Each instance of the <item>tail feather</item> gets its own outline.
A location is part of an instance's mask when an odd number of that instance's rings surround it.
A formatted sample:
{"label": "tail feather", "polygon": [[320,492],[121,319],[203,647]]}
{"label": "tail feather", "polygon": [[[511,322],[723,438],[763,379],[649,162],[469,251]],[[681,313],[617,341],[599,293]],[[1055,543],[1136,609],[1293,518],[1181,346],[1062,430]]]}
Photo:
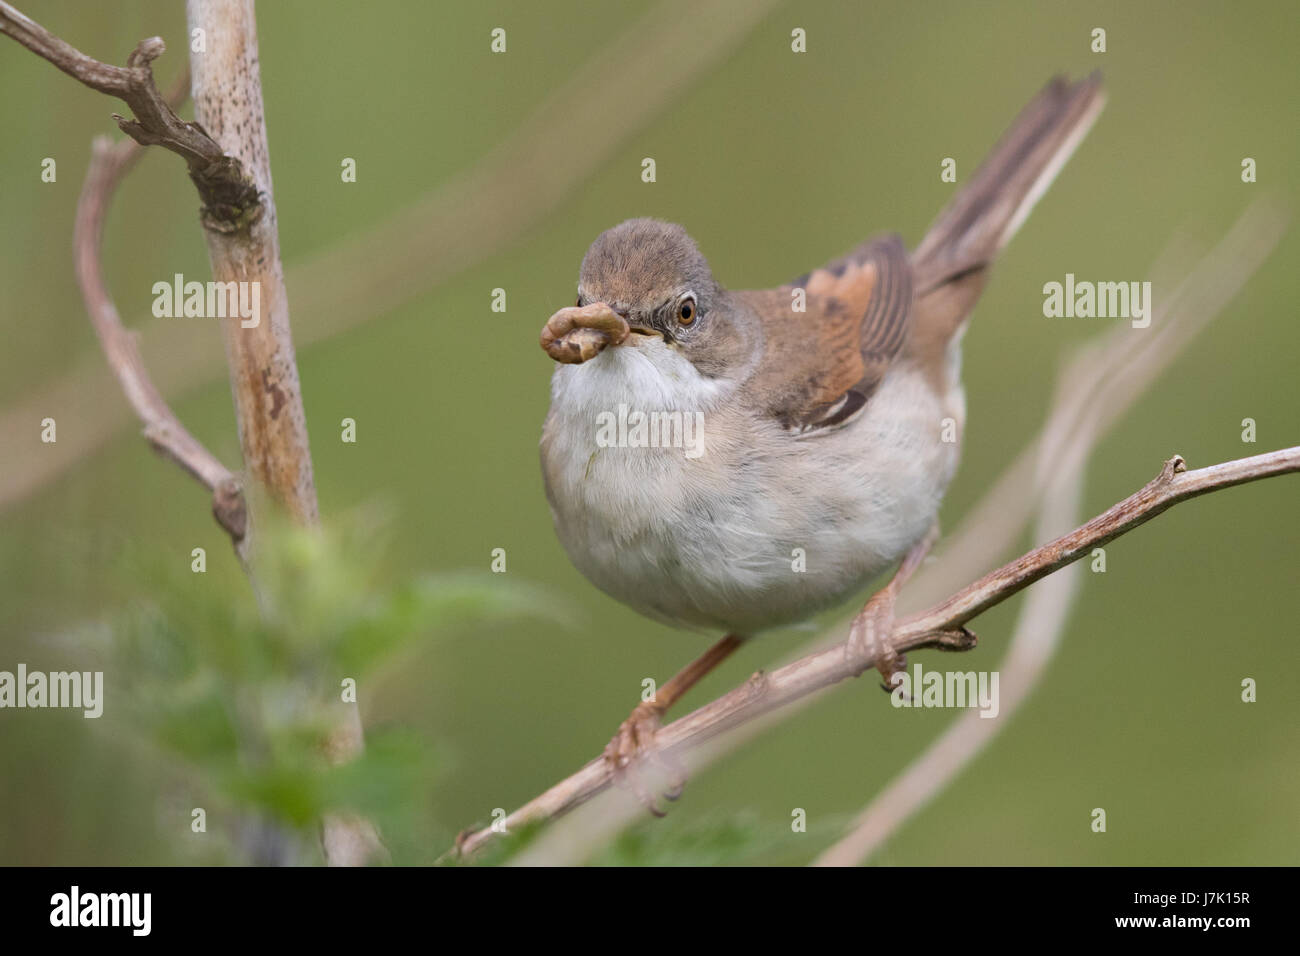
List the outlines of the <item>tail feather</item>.
{"label": "tail feather", "polygon": [[1022,111],[971,180],[937,218],[912,256],[919,295],[984,268],[1011,238],[1089,130],[1105,101],[1099,72],[1071,85],[1063,76],[1055,77]]}

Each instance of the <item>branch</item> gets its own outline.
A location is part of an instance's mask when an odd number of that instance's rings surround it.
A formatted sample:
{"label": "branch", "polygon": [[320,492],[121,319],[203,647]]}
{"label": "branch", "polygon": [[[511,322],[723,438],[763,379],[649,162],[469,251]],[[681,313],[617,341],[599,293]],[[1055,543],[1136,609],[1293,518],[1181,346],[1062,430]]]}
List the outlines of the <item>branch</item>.
{"label": "branch", "polygon": [[[213,276],[216,281],[245,283],[260,292],[260,313],[250,327],[233,317],[222,324],[242,452],[247,472],[299,525],[314,526],[318,523],[318,508],[308,436],[281,261],[264,110],[253,0],[186,0],[188,30],[202,30],[208,51],[192,63],[192,90],[197,118],[247,175],[261,200],[257,215],[245,218],[239,230],[208,229],[206,235]],[[322,821],[322,846],[329,865],[361,865],[387,856],[374,825],[352,814],[331,814]],[[364,738],[358,707],[353,704],[337,706],[326,716],[331,728],[322,747],[333,763],[347,762],[364,749]]]}
{"label": "branch", "polygon": [[[1000,674],[999,720],[983,720],[975,710],[962,714],[858,815],[848,833],[817,857],[813,866],[852,866],[864,860],[915,811],[946,786],[963,766],[974,760],[1001,729],[1045,673],[1061,637],[1079,589],[1081,568],[1076,564],[1033,590],[1021,606],[1008,648],[995,670]],[[1048,477],[1036,529],[1040,538],[1076,523],[1081,514],[1087,461],[1103,431],[1099,426],[1100,412],[1096,412],[1070,433],[1058,450],[1057,467]]]}
{"label": "branch", "polygon": [[[105,283],[100,259],[105,213],[117,186],[142,152],[140,142],[126,139],[113,146],[106,137],[97,137],[92,144],[92,155],[77,206],[73,240],[75,271],[87,310],[110,368],[144,427],[145,437],[157,451],[174,461],[212,492],[213,515],[229,535],[241,561],[246,558],[244,546],[247,525],[247,514],[239,479],[184,428],[149,377],[134,336],[125,328]],[[178,103],[187,96],[189,80],[187,69],[168,101]]]}
{"label": "branch", "polygon": [[192,88],[196,117],[247,175],[260,196],[259,215],[238,231],[208,229],[205,233],[214,280],[222,283],[239,282],[258,292],[258,314],[247,328],[237,316],[221,322],[245,468],[253,480],[300,525],[316,525],[318,516],[311,458],[280,254],[259,67],[257,36],[252,0],[189,0],[186,11],[189,30],[203,30],[208,51],[192,60]]}
{"label": "branch", "polygon": [[5,0],[0,0],[0,31],[88,87],[121,100],[135,113],[135,120],[112,114],[120,129],[141,145],[159,145],[183,157],[203,202],[202,219],[206,228],[226,232],[242,230],[261,216],[261,204],[257,188],[237,159],[227,156],[218,144],[199,124],[182,121],[155,86],[150,64],[166,50],[160,36],[142,40],[128,57],[126,68],[108,64],[92,59],[26,16]]}
{"label": "branch", "polygon": [[[183,157],[203,202],[202,213],[214,279],[248,286],[255,314],[228,317],[222,326],[245,466],[255,481],[300,524],[316,525],[318,517],[308,438],[288,314],[272,191],[252,0],[188,0],[187,21],[207,38],[208,51],[194,62],[192,81],[196,112],[212,130],[180,120],[155,87],[150,64],[166,49],[160,37],[141,41],[123,69],[93,60],[0,0],[0,30],[92,89],[118,97],[134,110],[134,121],[114,115],[120,128],[139,145],[159,144]],[[101,344],[151,443],[213,490],[215,515],[231,535],[244,561],[249,515],[237,479],[182,427],[148,377],[134,339],[126,332],[106,290],[98,258],[105,209],[113,187],[137,155],[131,146],[113,147],[99,139],[79,204],[75,247],[79,281]],[[323,822],[322,841],[328,863],[362,864],[385,855],[376,830],[368,821],[351,815],[329,815]],[[355,705],[331,716],[332,730],[323,748],[335,761],[348,760],[363,748],[360,719]]]}
{"label": "branch", "polygon": [[140,145],[158,144],[182,156],[204,203],[204,223],[216,229],[222,221],[217,211],[230,212],[232,200],[244,206],[241,216],[261,207],[258,196],[239,166],[199,126],[181,121],[170,104],[183,102],[189,79],[187,70],[172,95],[164,99],[155,85],[150,64],[166,50],[160,37],[143,40],[129,56],[127,68],[101,63],[64,41],[4,1],[0,0],[0,31],[88,87],[123,100],[137,116],[133,121],[114,114],[119,127],[133,139],[114,146],[101,136],[92,143],[92,157],[78,202],[74,230],[74,260],[78,282],[91,320],[109,364],[132,407],[145,426],[145,436],[154,448],[180,465],[213,493],[213,516],[227,532],[243,561],[248,516],[239,480],[183,427],[150,379],[134,336],[125,329],[105,284],[99,257],[106,210],[117,185],[138,157]]}
{"label": "branch", "polygon": [[[214,516],[230,536],[242,561],[246,559],[247,510],[240,481],[181,425],[148,375],[135,338],[124,327],[104,283],[99,257],[106,209],[117,183],[138,157],[139,146],[157,144],[182,156],[204,203],[201,217],[210,237],[215,272],[219,278],[248,279],[270,288],[272,320],[264,333],[231,347],[232,321],[225,324],[246,461],[254,475],[301,520],[315,521],[316,505],[292,344],[289,337],[270,187],[251,9],[245,18],[222,17],[227,45],[245,59],[232,82],[241,85],[230,120],[248,128],[238,143],[256,160],[247,164],[227,153],[199,124],[182,121],[156,87],[150,65],[166,48],[158,36],[140,42],[124,69],[96,61],[0,0],[0,30],[88,87],[124,100],[137,116],[133,121],[114,114],[119,127],[134,140],[114,146],[101,137],[92,144],[92,159],[78,204],[73,243],[78,281],[101,346],[150,443],[212,491]],[[272,222],[257,230],[268,205]],[[183,98],[183,88],[170,98],[178,104]],[[256,391],[259,401],[248,401],[249,390]],[[269,415],[263,393],[270,395]],[[245,44],[244,27],[252,39]]]}
{"label": "branch", "polygon": [[[1181,456],[1168,459],[1159,475],[1133,495],[1073,531],[988,574],[931,609],[896,622],[886,645],[896,653],[930,647],[947,650],[964,650],[974,646],[974,636],[964,626],[974,617],[1055,571],[1151,519],[1181,501],[1224,488],[1272,476],[1300,471],[1300,446],[1187,472]],[[874,667],[879,653],[854,653],[847,639],[768,673],[757,672],[743,685],[658,731],[654,741],[655,751],[670,759],[740,724]],[[561,814],[607,789],[613,782],[611,769],[603,758],[597,758],[505,819],[506,830]],[[493,829],[486,828],[457,840],[460,853],[469,855],[495,837]]]}

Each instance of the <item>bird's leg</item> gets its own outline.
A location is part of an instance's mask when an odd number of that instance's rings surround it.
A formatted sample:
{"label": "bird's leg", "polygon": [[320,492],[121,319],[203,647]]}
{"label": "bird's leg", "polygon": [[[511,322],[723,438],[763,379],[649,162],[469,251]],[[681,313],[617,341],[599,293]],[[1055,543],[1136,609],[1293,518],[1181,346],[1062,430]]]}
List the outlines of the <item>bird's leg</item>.
{"label": "bird's leg", "polygon": [[654,799],[642,791],[628,772],[634,763],[643,756],[656,755],[673,780],[667,797],[674,800],[680,793],[686,777],[679,764],[671,764],[653,751],[653,739],[667,710],[697,683],[744,643],[745,637],[732,634],[721,639],[701,656],[689,664],[658,689],[654,697],[637,705],[604,750],[604,758],[612,767],[619,781],[628,784],[655,815],[664,815],[655,805]]}
{"label": "bird's leg", "polygon": [[889,641],[893,629],[895,604],[900,591],[924,560],[939,535],[937,523],[932,526],[923,539],[911,549],[903,559],[897,571],[886,586],[870,598],[851,624],[848,643],[850,654],[873,660],[882,677],[882,688],[892,693],[894,675],[902,673],[906,665],[904,656],[895,651]]}

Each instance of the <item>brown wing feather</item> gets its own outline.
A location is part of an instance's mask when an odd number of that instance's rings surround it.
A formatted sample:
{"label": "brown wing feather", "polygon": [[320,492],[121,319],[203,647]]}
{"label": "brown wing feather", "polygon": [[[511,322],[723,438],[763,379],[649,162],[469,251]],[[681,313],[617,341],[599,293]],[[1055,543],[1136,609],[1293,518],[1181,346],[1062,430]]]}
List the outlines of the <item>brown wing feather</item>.
{"label": "brown wing feather", "polygon": [[[876,237],[828,265],[773,291],[740,293],[762,319],[766,345],[757,393],[770,396],[768,412],[793,431],[804,433],[841,424],[864,406],[893,363],[903,358],[924,371],[939,389],[947,386],[949,341],[966,320],[987,279],[988,266],[1082,138],[1104,103],[1099,74],[1075,83],[1055,77],[1020,114],[984,164],[939,217],[910,260],[897,236]],[[806,291],[806,313],[792,312],[791,295],[796,288]]]}
{"label": "brown wing feather", "polygon": [[[764,322],[766,360],[757,373],[760,394],[771,395],[767,411],[794,432],[806,433],[842,424],[863,407],[907,341],[913,281],[906,251],[897,235],[869,241],[843,257],[776,290],[744,293]],[[805,312],[795,312],[791,305],[797,288],[805,291]]]}

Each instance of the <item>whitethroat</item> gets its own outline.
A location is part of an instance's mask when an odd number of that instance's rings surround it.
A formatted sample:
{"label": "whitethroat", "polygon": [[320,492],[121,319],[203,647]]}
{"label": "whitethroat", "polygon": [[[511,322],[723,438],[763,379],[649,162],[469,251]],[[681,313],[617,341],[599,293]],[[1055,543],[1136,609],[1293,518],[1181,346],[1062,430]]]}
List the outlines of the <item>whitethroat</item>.
{"label": "whitethroat", "polygon": [[[957,466],[965,414],[959,343],[994,260],[1085,135],[1105,101],[1097,74],[1075,84],[1056,77],[1026,106],[991,153],[910,254],[895,234],[872,239],[824,267],[771,290],[731,291],[722,286],[683,227],[650,219],[631,219],[599,235],[580,264],[577,305],[555,312],[542,331],[541,345],[557,361],[540,449],[546,488],[558,537],[575,566],[601,590],[657,621],[727,635],[635,709],[605,751],[620,773],[646,748],[668,707],[747,638],[761,631],[797,622],[858,592],[883,569],[903,559],[895,578],[856,616],[849,639],[859,643],[892,627],[894,597],[931,545],[941,500]],[[886,682],[903,662],[884,651],[876,656]]]}

